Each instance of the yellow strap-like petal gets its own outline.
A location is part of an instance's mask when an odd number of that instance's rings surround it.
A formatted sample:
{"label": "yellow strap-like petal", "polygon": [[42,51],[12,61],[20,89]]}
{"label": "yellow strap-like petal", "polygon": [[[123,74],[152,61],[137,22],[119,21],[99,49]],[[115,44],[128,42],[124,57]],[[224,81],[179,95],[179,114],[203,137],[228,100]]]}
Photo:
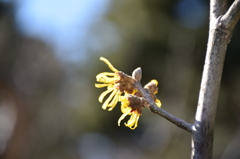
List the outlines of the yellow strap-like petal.
{"label": "yellow strap-like petal", "polygon": [[111,84],[95,84],[95,87],[100,88],[109,86]]}
{"label": "yellow strap-like petal", "polygon": [[158,107],[162,107],[160,106],[162,105],[160,100],[158,99],[156,99],[155,103]]}
{"label": "yellow strap-like petal", "polygon": [[120,122],[131,112],[131,108],[129,111],[121,115],[121,116],[118,121],[118,126],[120,126]]}
{"label": "yellow strap-like petal", "polygon": [[[124,113],[129,112],[127,111],[131,110],[130,106],[129,108],[127,104],[123,103],[121,105],[121,112]],[[131,115],[131,114],[132,113],[128,114]]]}
{"label": "yellow strap-like petal", "polygon": [[109,103],[117,92],[118,90],[117,89],[113,89],[113,91],[109,97],[107,99],[102,106],[102,107],[104,110],[108,107]]}
{"label": "yellow strap-like petal", "polygon": [[120,96],[119,99],[119,101],[122,101],[125,97],[124,96]]}
{"label": "yellow strap-like petal", "polygon": [[99,97],[99,99],[98,99],[100,103],[102,103],[103,99],[106,95],[112,91],[113,91],[114,88],[109,88],[109,89],[105,91],[102,93],[101,94]]}
{"label": "yellow strap-like petal", "polygon": [[114,72],[115,73],[111,72],[102,72],[101,74],[105,75],[106,76],[115,76],[118,75]]}
{"label": "yellow strap-like petal", "polygon": [[128,103],[126,102],[130,103],[129,102],[126,97],[126,93],[125,96],[121,96],[119,97],[119,101],[123,103]]}
{"label": "yellow strap-like petal", "polygon": [[103,72],[101,73],[100,73],[97,75],[101,74],[105,76],[116,76],[117,74],[116,73],[108,72]]}
{"label": "yellow strap-like petal", "polygon": [[117,72],[119,71],[115,68],[113,66],[106,58],[102,57],[100,57],[100,60],[106,63],[113,72]]}
{"label": "yellow strap-like petal", "polygon": [[108,84],[110,85],[106,88],[108,89],[115,88],[114,84]]}
{"label": "yellow strap-like petal", "polygon": [[129,127],[129,128],[133,126],[134,125],[138,114],[134,113],[133,112],[130,118],[126,124],[125,122],[125,126]]}
{"label": "yellow strap-like petal", "polygon": [[99,73],[101,74],[99,74],[96,76],[96,80],[99,82],[108,83],[114,83],[116,80],[116,78],[112,77],[108,77],[103,74]]}
{"label": "yellow strap-like petal", "polygon": [[[130,106],[129,108],[129,103],[130,103],[126,98],[125,96],[121,96],[120,95],[119,100],[121,103],[121,109],[122,113],[124,113],[128,111],[130,109],[131,110]],[[130,113],[129,115],[131,115]]]}
{"label": "yellow strap-like petal", "polygon": [[151,80],[150,82],[156,84],[156,87],[158,85],[158,81],[154,79],[155,80]]}
{"label": "yellow strap-like petal", "polygon": [[128,127],[133,130],[138,126],[138,122],[140,115],[138,115],[135,121],[134,127]]}
{"label": "yellow strap-like petal", "polygon": [[120,96],[122,92],[118,91],[117,91],[116,95],[114,97],[111,102],[108,106],[111,107],[107,110],[110,111],[116,106],[116,105],[118,101],[119,97]]}

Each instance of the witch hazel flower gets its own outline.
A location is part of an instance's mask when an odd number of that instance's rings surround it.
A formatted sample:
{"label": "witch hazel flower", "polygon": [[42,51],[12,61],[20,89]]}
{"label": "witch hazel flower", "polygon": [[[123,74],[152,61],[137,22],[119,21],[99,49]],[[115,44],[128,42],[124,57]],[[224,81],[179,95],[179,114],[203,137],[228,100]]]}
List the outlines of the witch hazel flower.
{"label": "witch hazel flower", "polygon": [[[142,113],[142,109],[148,104],[145,98],[141,97],[134,85],[136,81],[137,82],[141,80],[141,68],[135,69],[139,71],[134,71],[132,77],[126,74],[121,71],[118,71],[107,59],[101,56],[100,60],[106,63],[113,72],[103,72],[97,75],[96,80],[100,83],[95,84],[95,87],[100,88],[106,87],[108,89],[101,93],[101,94],[98,99],[100,103],[103,103],[102,107],[104,110],[108,108],[109,111],[113,110],[113,108],[118,104],[116,103],[121,102],[121,110],[123,114],[121,116],[118,121],[118,122],[119,127],[121,122],[126,116],[130,115],[130,119],[124,124],[131,129],[135,129],[138,125],[138,121],[140,116]],[[159,91],[158,90],[157,86],[158,84],[157,80],[153,80],[143,87],[151,96],[155,103],[158,107],[161,107],[161,103],[159,99],[158,100],[155,94]],[[108,98],[103,102],[104,98],[109,94]]]}

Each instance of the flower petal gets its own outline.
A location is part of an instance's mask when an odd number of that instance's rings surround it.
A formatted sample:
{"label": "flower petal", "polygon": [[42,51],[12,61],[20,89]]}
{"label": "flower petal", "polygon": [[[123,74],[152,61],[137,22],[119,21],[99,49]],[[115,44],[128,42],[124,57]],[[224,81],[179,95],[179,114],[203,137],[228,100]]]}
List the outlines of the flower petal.
{"label": "flower petal", "polygon": [[108,72],[101,72],[103,73],[98,73],[103,75],[106,76],[116,76],[117,74],[116,73]]}
{"label": "flower petal", "polygon": [[99,97],[99,99],[98,99],[100,103],[102,103],[103,99],[106,95],[112,91],[113,91],[114,88],[109,88],[109,89],[105,91],[102,93],[101,94]]}
{"label": "flower petal", "polygon": [[131,117],[130,118],[126,124],[125,122],[125,126],[130,127],[132,127],[134,125],[137,115],[136,113],[132,113]]}
{"label": "flower petal", "polygon": [[118,126],[120,126],[120,122],[131,112],[131,108],[129,111],[121,115],[121,116],[118,121]]}
{"label": "flower petal", "polygon": [[154,79],[155,80],[151,80],[150,82],[155,84],[157,86],[158,85],[158,81]]}
{"label": "flower petal", "polygon": [[101,73],[96,76],[96,80],[99,82],[108,83],[113,83],[118,79],[115,77],[108,77],[105,75]]}
{"label": "flower petal", "polygon": [[160,100],[158,99],[156,99],[155,103],[158,107],[162,107],[160,106],[162,105]]}
{"label": "flower petal", "polygon": [[102,57],[100,57],[100,60],[106,63],[113,72],[117,72],[119,71],[115,68],[113,66],[106,58]]}
{"label": "flower petal", "polygon": [[126,126],[133,130],[137,127],[139,118],[140,116],[141,115],[137,113],[133,113],[130,119],[129,119],[127,123],[125,123],[125,127]]}
{"label": "flower petal", "polygon": [[[126,113],[127,111],[132,110],[130,107],[127,106],[129,105],[123,104],[122,103],[121,108],[122,113]],[[131,113],[128,114],[131,115]]]}
{"label": "flower petal", "polygon": [[109,105],[110,109],[109,107],[108,111],[111,111],[116,105],[118,101],[119,97],[119,96],[123,93],[118,90],[116,94]]}
{"label": "flower petal", "polygon": [[135,121],[134,127],[130,127],[130,129],[134,130],[138,125],[138,122],[140,115],[138,115]]}
{"label": "flower petal", "polygon": [[[127,100],[125,96],[121,96],[120,95],[119,100],[121,103],[121,109],[122,113],[126,113],[128,111],[132,109],[127,105],[129,105],[129,101]],[[131,115],[130,113],[129,115]]]}
{"label": "flower petal", "polygon": [[105,110],[109,105],[110,100],[112,100],[112,99],[117,92],[118,90],[117,89],[113,89],[113,91],[107,99],[102,106],[103,109]]}
{"label": "flower petal", "polygon": [[111,85],[109,84],[95,84],[95,87],[100,88],[105,87]]}

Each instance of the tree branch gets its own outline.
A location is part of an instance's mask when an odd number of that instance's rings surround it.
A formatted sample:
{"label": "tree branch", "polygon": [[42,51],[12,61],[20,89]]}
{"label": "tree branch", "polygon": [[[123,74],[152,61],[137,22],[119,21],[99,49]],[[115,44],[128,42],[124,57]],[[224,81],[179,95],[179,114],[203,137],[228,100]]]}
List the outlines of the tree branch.
{"label": "tree branch", "polygon": [[210,3],[210,20],[214,19],[218,19],[217,18],[225,13],[227,8],[227,3],[226,1],[228,0],[211,0]]}
{"label": "tree branch", "polygon": [[212,157],[213,144],[214,128],[218,97],[220,87],[222,72],[227,46],[229,42],[231,37],[232,31],[238,20],[240,15],[240,0],[235,0],[235,1],[225,15],[223,16],[226,4],[226,1],[216,0],[211,0],[210,11],[210,23],[208,44],[201,85],[198,104],[197,110],[195,118],[195,122],[193,126],[192,139],[192,159],[211,159]]}
{"label": "tree branch", "polygon": [[221,21],[222,25],[226,28],[229,28],[230,30],[234,30],[233,29],[240,18],[240,0],[235,0],[229,9],[226,13],[226,14],[222,16]]}
{"label": "tree branch", "polygon": [[192,133],[192,125],[183,120],[178,118],[158,107],[157,107],[155,103],[150,95],[150,94],[147,93],[140,83],[141,82],[136,82],[135,85],[135,87],[137,90],[141,95],[143,97],[147,100],[150,105],[149,107],[150,111],[163,117],[177,126],[191,133]]}

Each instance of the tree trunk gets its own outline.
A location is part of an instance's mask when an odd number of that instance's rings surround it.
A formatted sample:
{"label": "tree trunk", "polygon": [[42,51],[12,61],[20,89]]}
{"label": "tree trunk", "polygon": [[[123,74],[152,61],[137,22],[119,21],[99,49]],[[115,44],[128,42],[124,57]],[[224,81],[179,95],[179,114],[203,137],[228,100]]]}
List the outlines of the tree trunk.
{"label": "tree trunk", "polygon": [[211,159],[212,157],[213,146],[214,128],[218,97],[220,87],[222,72],[227,46],[230,41],[232,32],[233,29],[239,19],[240,13],[240,0],[236,0],[225,14],[226,6],[226,1],[222,0],[211,0],[210,9],[210,23],[209,36],[205,61],[200,91],[198,105],[196,114],[195,118],[195,122],[192,128],[192,159]]}

